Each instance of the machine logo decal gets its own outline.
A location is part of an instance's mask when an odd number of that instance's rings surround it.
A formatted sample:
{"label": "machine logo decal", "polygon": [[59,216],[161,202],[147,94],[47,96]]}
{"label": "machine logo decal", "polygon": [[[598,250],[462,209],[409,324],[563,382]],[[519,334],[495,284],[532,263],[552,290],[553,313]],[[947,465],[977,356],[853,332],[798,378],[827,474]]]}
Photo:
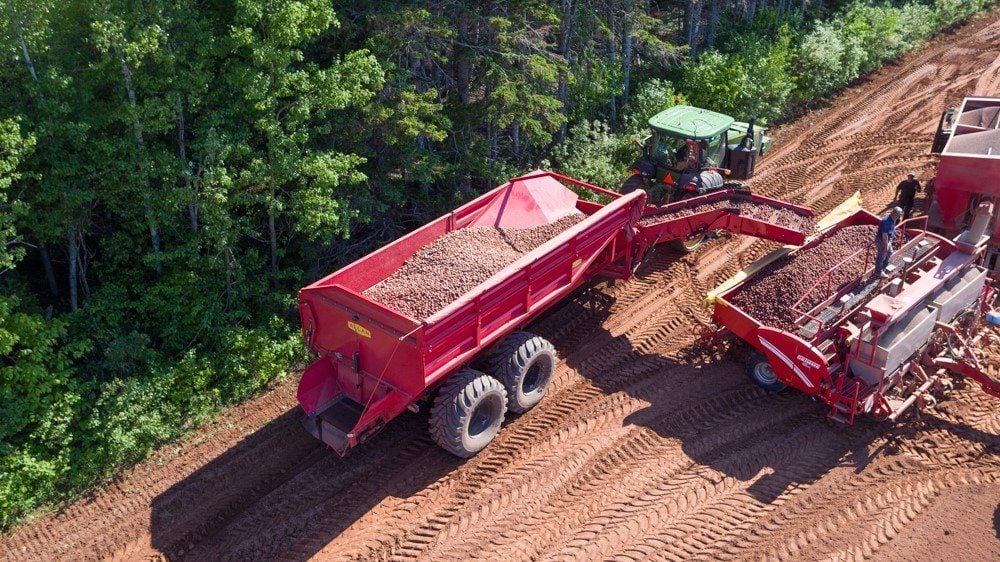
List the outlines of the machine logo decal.
{"label": "machine logo decal", "polygon": [[582,259],[578,258],[572,263],[572,267],[575,268],[581,265],[583,261]]}
{"label": "machine logo decal", "polygon": [[821,365],[799,354],[795,357],[804,365],[813,369],[819,369]]}
{"label": "machine logo decal", "polygon": [[372,336],[370,331],[362,326],[352,321],[348,321],[348,328],[356,333],[361,336],[370,339]]}
{"label": "machine logo decal", "polygon": [[794,363],[773,344],[762,337],[758,337],[759,341],[769,350],[773,353],[795,372],[798,377],[810,388],[814,388],[814,385]]}

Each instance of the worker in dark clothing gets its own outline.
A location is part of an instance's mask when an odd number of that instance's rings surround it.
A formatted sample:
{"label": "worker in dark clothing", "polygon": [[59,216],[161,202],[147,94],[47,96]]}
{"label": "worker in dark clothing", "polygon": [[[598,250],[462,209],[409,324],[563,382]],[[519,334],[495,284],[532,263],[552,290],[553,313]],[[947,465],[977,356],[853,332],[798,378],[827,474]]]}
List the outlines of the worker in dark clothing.
{"label": "worker in dark clothing", "polygon": [[896,190],[895,199],[903,210],[903,220],[909,219],[912,213],[916,193],[920,192],[921,188],[919,181],[915,179],[915,170],[909,170],[907,178],[898,184]]}
{"label": "worker in dark clothing", "polygon": [[924,186],[924,212],[928,213],[932,203],[933,203],[933,200],[935,188],[934,186],[936,177],[933,177],[927,181]]}
{"label": "worker in dark clothing", "polygon": [[888,264],[893,250],[892,245],[896,225],[900,218],[903,214],[903,210],[898,206],[891,209],[893,210],[880,220],[876,235],[875,243],[876,249],[876,259],[874,275],[884,278],[887,277],[885,269]]}

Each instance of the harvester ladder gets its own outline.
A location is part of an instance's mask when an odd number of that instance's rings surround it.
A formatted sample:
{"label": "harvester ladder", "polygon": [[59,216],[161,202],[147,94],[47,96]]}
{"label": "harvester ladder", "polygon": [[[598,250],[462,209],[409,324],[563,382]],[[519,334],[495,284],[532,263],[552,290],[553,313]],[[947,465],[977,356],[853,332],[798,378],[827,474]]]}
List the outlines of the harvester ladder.
{"label": "harvester ladder", "polygon": [[848,377],[846,371],[838,378],[836,387],[831,396],[831,407],[828,417],[838,422],[848,425],[852,425],[857,411],[857,407],[861,386],[861,381],[855,377]]}

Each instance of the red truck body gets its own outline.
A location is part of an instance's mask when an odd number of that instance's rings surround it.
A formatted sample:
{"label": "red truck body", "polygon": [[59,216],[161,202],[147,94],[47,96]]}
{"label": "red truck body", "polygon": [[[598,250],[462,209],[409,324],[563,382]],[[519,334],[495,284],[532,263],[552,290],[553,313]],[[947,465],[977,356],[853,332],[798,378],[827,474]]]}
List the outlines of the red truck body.
{"label": "red truck body", "polygon": [[[928,211],[931,229],[952,237],[968,227],[973,210],[983,201],[993,202],[995,212],[1000,212],[1000,98],[976,97],[966,97],[954,117],[950,134],[942,150],[933,187],[933,200]],[[1000,266],[997,249],[1000,245],[1000,220],[994,218],[986,264],[995,276]]]}
{"label": "red truck body", "polygon": [[[307,416],[303,423],[313,435],[341,453],[367,439],[389,421],[441,384],[449,375],[597,275],[627,280],[640,257],[654,244],[710,230],[725,228],[791,243],[802,243],[805,234],[719,209],[641,226],[639,222],[643,214],[661,213],[737,195],[731,192],[717,193],[660,208],[645,206],[645,192],[638,191],[625,196],[550,172],[538,171],[516,178],[332,274],[300,290],[298,307],[306,343],[319,357],[303,374],[296,396]],[[549,223],[575,209],[587,218],[525,255],[424,321],[412,318],[367,297],[362,292],[387,278],[420,248],[454,230],[475,226],[522,228]],[[565,185],[599,194],[610,201],[607,205],[584,201]],[[741,195],[761,203],[793,208],[811,217],[811,210],[760,197]]]}
{"label": "red truck body", "polygon": [[[576,199],[551,173],[519,177],[299,291],[299,311],[308,345],[322,357],[304,372],[296,397],[307,414],[316,417],[311,432],[342,453],[365,439],[464,363],[520,325],[525,324],[598,272],[622,278],[630,275],[635,232],[632,227],[642,212],[646,194],[637,192],[602,205]],[[364,296],[361,292],[387,278],[420,248],[449,232],[474,225],[533,226],[524,218],[537,212],[539,200],[552,194],[564,205],[569,203],[589,217],[548,241],[424,321],[411,318]]]}

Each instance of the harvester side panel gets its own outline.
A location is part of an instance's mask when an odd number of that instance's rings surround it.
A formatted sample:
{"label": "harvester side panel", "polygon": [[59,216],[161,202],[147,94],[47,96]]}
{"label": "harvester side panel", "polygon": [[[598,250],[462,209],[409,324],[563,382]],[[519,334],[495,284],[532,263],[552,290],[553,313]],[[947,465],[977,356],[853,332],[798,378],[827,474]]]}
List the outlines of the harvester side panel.
{"label": "harvester side panel", "polygon": [[767,357],[779,380],[792,387],[811,395],[820,394],[822,381],[830,379],[824,355],[810,343],[788,332],[768,327],[761,327],[756,332],[757,342]]}

